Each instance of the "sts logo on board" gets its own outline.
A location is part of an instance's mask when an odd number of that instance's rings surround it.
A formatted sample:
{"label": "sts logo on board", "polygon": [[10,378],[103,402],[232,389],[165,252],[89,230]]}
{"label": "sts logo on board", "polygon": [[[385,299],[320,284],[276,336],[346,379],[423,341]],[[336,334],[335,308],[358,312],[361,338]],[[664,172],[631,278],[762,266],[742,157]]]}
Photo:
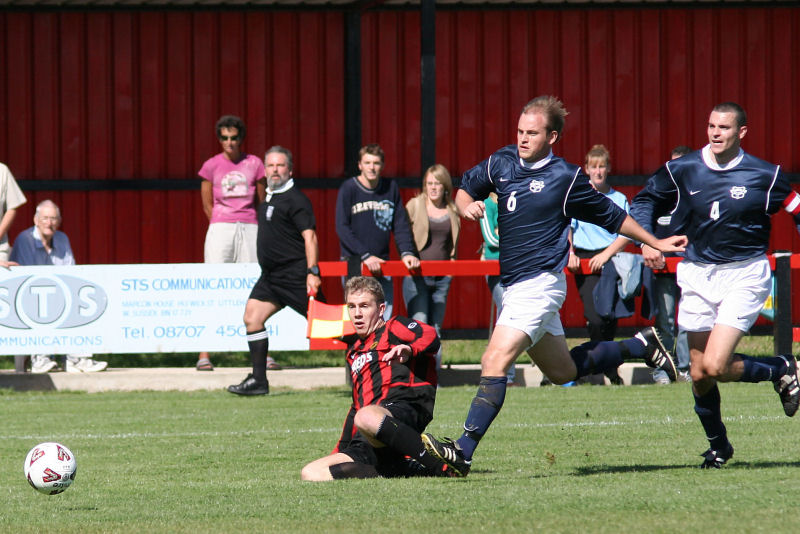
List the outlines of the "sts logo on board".
{"label": "sts logo on board", "polygon": [[30,329],[38,327],[46,327],[63,329],[82,326],[90,323],[101,317],[107,306],[108,298],[103,288],[89,281],[67,275],[42,276],[34,275],[7,279],[0,282],[0,326],[17,329]]}

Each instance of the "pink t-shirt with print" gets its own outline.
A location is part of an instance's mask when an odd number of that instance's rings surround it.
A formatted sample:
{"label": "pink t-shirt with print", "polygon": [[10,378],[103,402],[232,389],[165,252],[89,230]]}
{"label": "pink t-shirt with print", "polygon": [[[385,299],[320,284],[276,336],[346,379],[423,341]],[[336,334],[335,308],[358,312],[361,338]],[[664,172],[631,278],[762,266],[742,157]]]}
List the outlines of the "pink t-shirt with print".
{"label": "pink t-shirt with print", "polygon": [[254,155],[245,155],[236,163],[229,160],[224,153],[220,153],[206,161],[198,173],[201,178],[208,180],[212,183],[213,207],[210,223],[231,223],[238,222],[256,224],[257,220],[256,210],[257,198],[256,189],[258,181],[266,175],[262,160]]}

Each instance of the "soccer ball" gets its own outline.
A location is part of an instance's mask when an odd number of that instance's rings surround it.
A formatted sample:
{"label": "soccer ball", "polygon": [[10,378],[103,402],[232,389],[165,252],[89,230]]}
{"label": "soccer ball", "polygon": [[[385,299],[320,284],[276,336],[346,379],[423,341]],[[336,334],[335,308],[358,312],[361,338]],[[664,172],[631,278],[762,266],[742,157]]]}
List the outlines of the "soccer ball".
{"label": "soccer ball", "polygon": [[74,454],[66,446],[53,442],[45,442],[37,445],[30,450],[24,462],[24,473],[31,486],[39,492],[51,495],[62,493],[71,485],[75,478],[77,466]]}

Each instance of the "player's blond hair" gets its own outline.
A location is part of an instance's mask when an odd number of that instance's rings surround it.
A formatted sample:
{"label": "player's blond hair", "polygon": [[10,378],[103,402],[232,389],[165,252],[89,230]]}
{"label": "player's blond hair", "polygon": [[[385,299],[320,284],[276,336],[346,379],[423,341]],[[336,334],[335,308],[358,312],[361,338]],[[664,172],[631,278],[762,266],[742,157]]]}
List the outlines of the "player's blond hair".
{"label": "player's blond hair", "polygon": [[530,100],[523,108],[521,114],[540,112],[547,120],[547,124],[550,131],[557,131],[559,140],[565,123],[565,118],[568,113],[563,104],[559,99],[554,96],[548,95],[543,95]]}
{"label": "player's blond hair", "polygon": [[345,285],[345,302],[351,293],[368,292],[373,296],[378,304],[385,302],[385,296],[381,285],[374,277],[356,276],[348,280]]}

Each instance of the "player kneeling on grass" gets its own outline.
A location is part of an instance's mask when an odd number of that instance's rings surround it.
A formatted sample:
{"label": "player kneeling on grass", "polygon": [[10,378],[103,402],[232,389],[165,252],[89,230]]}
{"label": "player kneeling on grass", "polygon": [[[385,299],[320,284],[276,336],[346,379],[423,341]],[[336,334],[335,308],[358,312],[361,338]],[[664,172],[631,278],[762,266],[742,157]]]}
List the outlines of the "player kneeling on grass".
{"label": "player kneeling on grass", "polygon": [[355,277],[346,282],[345,301],[358,338],[348,348],[346,357],[352,371],[353,401],[345,422],[341,437],[332,454],[318,459],[306,465],[301,472],[302,481],[320,481],[348,478],[431,476],[454,476],[453,471],[443,462],[427,453],[420,435],[432,418],[436,393],[437,377],[435,356],[441,343],[433,327],[405,317],[394,317],[384,322],[385,298],[380,283],[372,277]]}

